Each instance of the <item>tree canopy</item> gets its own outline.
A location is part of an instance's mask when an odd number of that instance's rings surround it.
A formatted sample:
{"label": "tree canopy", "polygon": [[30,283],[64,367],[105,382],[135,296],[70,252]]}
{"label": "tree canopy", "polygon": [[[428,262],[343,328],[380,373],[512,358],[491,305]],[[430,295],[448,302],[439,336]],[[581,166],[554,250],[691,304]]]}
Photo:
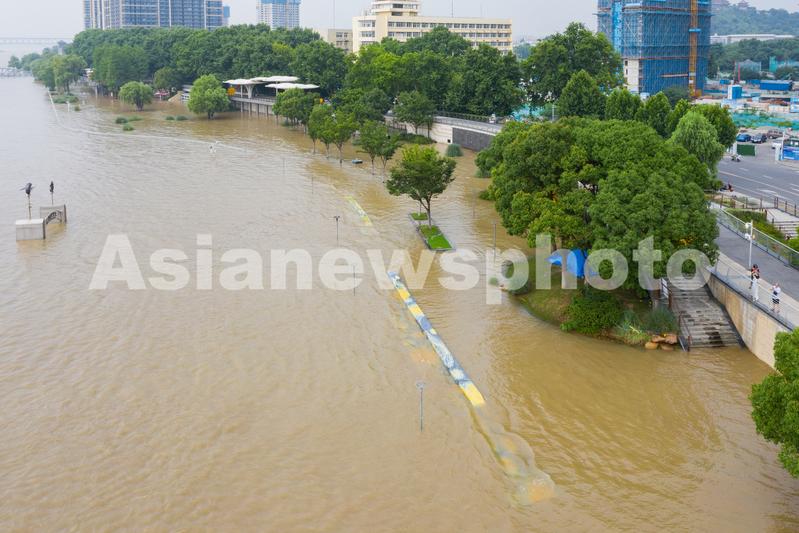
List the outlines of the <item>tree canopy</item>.
{"label": "tree canopy", "polygon": [[759,434],[769,441],[780,446],[779,459],[786,470],[793,476],[799,478],[799,329],[788,333],[777,333],[774,344],[775,368],[778,373],[769,375],[760,383],[753,386],[750,398],[753,408],[752,416]]}
{"label": "tree canopy", "polygon": [[448,186],[454,179],[453,175],[456,164],[453,159],[440,156],[435,148],[416,145],[409,145],[403,151],[401,161],[391,169],[390,178],[386,183],[389,193],[396,196],[406,195],[420,203],[427,213],[428,224],[432,227],[431,204],[433,199],[445,191]]}
{"label": "tree canopy", "polygon": [[594,79],[584,70],[580,70],[571,77],[558,100],[558,111],[560,116],[576,116],[602,118],[605,113],[605,102],[606,98],[599,88]]}
{"label": "tree canopy", "polygon": [[[526,236],[531,246],[535,245],[535,233],[552,233],[558,247],[613,248],[619,251],[632,263],[632,253],[642,239],[652,235],[656,247],[668,255],[681,248],[696,248],[715,258],[717,231],[714,218],[707,208],[702,190],[717,184],[708,168],[681,146],[666,141],[648,126],[637,121],[571,119],[554,122],[508,125],[506,131],[497,136],[489,149],[478,157],[478,165],[492,174],[491,195],[508,233]],[[626,287],[638,289],[637,276],[632,270]],[[656,267],[656,274],[663,275],[665,264]]]}
{"label": "tree canopy", "polygon": [[397,103],[394,109],[395,116],[399,120],[411,124],[414,128],[416,134],[418,134],[418,128],[423,125],[428,127],[432,124],[435,111],[435,104],[427,97],[418,91],[401,92],[397,99]]}
{"label": "tree canopy", "polygon": [[641,105],[641,100],[637,95],[633,94],[625,88],[616,88],[611,92],[606,101],[605,116],[609,120],[613,119],[620,120],[634,120]]}
{"label": "tree canopy", "polygon": [[190,111],[196,114],[206,114],[208,119],[212,119],[216,113],[227,110],[230,104],[227,94],[220,81],[214,76],[209,74],[196,79],[191,90],[188,102],[188,107]]}
{"label": "tree canopy", "polygon": [[153,95],[153,89],[148,85],[141,82],[129,82],[121,87],[119,94],[119,99],[136,107],[139,111],[143,110],[144,106],[152,101]]}
{"label": "tree canopy", "polygon": [[609,90],[621,84],[622,80],[620,74],[622,65],[620,56],[603,34],[595,34],[578,23],[571,23],[563,33],[557,33],[544,39],[534,46],[529,57],[523,64],[523,75],[529,100],[534,105],[542,105],[548,101],[558,99],[574,73],[583,70],[590,74],[603,90]]}

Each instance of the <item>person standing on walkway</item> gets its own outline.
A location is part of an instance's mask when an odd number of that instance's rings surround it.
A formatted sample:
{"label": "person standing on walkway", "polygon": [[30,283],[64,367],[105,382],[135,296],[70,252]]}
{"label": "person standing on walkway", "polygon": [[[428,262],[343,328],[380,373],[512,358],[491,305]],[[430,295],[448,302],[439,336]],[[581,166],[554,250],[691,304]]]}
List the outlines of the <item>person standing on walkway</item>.
{"label": "person standing on walkway", "polygon": [[750,287],[751,295],[753,302],[757,302],[759,299],[759,287],[758,283],[760,278],[760,271],[758,265],[754,264],[751,269],[750,274]]}
{"label": "person standing on walkway", "polygon": [[780,310],[779,308],[780,304],[780,299],[781,289],[778,283],[774,283],[772,287],[772,312],[779,314]]}

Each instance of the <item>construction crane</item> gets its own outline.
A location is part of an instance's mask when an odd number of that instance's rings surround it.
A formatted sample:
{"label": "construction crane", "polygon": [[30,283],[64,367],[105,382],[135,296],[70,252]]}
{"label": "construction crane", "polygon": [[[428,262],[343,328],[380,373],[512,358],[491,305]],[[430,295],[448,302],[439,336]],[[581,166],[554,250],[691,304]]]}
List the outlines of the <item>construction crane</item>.
{"label": "construction crane", "polygon": [[698,4],[698,0],[690,0],[690,16],[689,39],[689,59],[688,86],[689,92],[692,97],[697,97],[701,95],[701,91],[697,88],[697,64],[699,36],[701,31],[699,27]]}

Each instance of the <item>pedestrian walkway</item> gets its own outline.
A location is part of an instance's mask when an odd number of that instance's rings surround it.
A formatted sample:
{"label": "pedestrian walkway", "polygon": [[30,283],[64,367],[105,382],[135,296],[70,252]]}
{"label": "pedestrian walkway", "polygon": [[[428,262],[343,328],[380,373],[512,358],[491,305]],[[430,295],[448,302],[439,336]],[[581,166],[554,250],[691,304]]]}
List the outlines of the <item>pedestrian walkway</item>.
{"label": "pedestrian walkway", "polygon": [[[793,328],[799,321],[799,303],[794,296],[799,294],[799,270],[789,266],[773,256],[753,246],[752,251],[752,264],[758,264],[761,274],[757,291],[758,300],[757,304],[759,308],[786,323],[786,326]],[[739,293],[752,297],[753,291],[750,278],[748,261],[749,245],[747,240],[723,226],[719,226],[719,236],[717,241],[720,251],[718,262],[709,269]],[[782,290],[779,314],[771,312],[771,288],[773,283],[779,283]]]}

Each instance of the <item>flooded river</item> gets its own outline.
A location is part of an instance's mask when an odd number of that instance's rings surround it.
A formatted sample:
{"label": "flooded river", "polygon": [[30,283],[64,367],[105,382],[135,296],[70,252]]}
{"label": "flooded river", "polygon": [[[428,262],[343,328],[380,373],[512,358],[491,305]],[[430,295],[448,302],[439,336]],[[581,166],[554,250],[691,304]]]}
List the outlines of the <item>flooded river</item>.
{"label": "flooded river", "polygon": [[[799,483],[780,468],[775,449],[755,434],[747,393],[770,370],[746,350],[653,353],[565,333],[534,318],[512,301],[486,306],[484,287],[454,293],[432,281],[413,296],[484,396],[486,408],[475,412],[457,389],[402,302],[369,274],[355,291],[329,291],[315,277],[312,290],[275,290],[198,290],[192,286],[178,291],[130,290],[118,282],[102,292],[88,289],[108,234],[127,234],[145,279],[153,275],[148,256],[159,248],[183,249],[194,281],[198,234],[211,234],[215,272],[225,250],[251,247],[268,259],[271,249],[306,249],[316,261],[337,243],[335,216],[340,216],[340,245],[356,251],[407,249],[415,259],[423,247],[407,216],[414,202],[390,196],[369,169],[312,154],[308,138],[271,120],[234,114],[215,120],[165,121],[166,114],[188,113],[179,106],[159,104],[140,114],[88,96],[79,113],[54,112],[42,89],[26,78],[0,81],[0,530],[139,530],[398,531],[665,530],[786,531],[799,529]],[[475,199],[488,182],[474,178],[473,156],[459,158],[455,183],[432,207],[437,221],[458,248],[490,249],[497,217],[491,204]],[[69,225],[51,228],[47,241],[15,243],[13,222],[28,211],[21,187],[32,181],[34,207],[49,203],[49,180],[56,181],[55,201],[69,205]],[[517,483],[494,452],[498,442],[551,483],[552,495],[534,503],[518,498]],[[140,115],[134,131],[123,134],[114,117]],[[424,432],[419,431],[419,395],[415,383],[424,380]],[[498,247],[524,247],[499,229]],[[373,225],[367,226],[347,198],[353,197],[368,214]]]}

